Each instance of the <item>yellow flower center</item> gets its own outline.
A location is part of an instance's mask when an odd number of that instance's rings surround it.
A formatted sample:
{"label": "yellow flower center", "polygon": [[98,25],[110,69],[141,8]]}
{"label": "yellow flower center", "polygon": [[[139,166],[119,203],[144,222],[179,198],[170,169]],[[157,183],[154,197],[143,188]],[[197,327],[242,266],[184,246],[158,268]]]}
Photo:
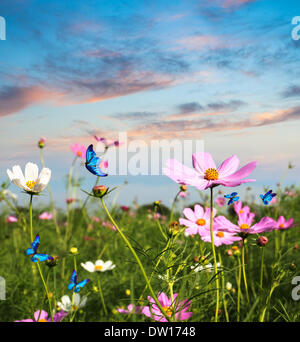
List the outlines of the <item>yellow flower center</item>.
{"label": "yellow flower center", "polygon": [[172,312],[173,313],[171,308],[168,306],[164,306],[163,309],[168,316],[172,316]]}
{"label": "yellow flower center", "polygon": [[243,213],[243,210],[240,210],[239,213]]}
{"label": "yellow flower center", "polygon": [[284,228],[284,224],[280,224],[279,226],[280,228]]}
{"label": "yellow flower center", "polygon": [[204,226],[206,223],[207,222],[203,219],[198,219],[196,222],[197,225]]}
{"label": "yellow flower center", "polygon": [[45,319],[39,319],[38,322],[47,322],[47,320]]}
{"label": "yellow flower center", "polygon": [[77,311],[78,307],[75,305],[73,305],[73,311]]}
{"label": "yellow flower center", "polygon": [[217,170],[213,168],[210,168],[205,171],[204,179],[205,178],[207,180],[217,180],[219,176],[219,174]]}
{"label": "yellow flower center", "polygon": [[103,268],[103,266],[99,265],[95,265],[94,270],[97,271],[101,271]]}
{"label": "yellow flower center", "polygon": [[78,151],[77,154],[78,157],[82,157],[82,152],[80,151]]}
{"label": "yellow flower center", "polygon": [[218,231],[216,235],[221,238],[224,237],[224,233],[220,231],[219,233]]}
{"label": "yellow flower center", "polygon": [[245,224],[241,224],[240,227],[240,229],[248,229],[251,227],[249,225],[244,223]]}
{"label": "yellow flower center", "polygon": [[32,190],[33,188],[37,183],[37,181],[27,181],[26,184],[26,186]]}

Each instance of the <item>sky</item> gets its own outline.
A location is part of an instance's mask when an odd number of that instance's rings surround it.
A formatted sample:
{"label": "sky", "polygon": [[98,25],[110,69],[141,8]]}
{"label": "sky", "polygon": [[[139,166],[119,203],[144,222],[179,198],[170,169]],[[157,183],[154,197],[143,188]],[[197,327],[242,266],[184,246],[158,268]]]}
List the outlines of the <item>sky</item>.
{"label": "sky", "polygon": [[[297,27],[291,23],[293,18],[300,15],[300,2],[295,0],[196,0],[116,0],[112,1],[100,0],[71,1],[61,0],[1,0],[0,15],[6,21],[6,40],[0,40],[0,181],[7,181],[6,169],[18,163],[23,168],[28,160],[41,165],[37,142],[42,136],[48,140],[43,151],[46,165],[52,170],[51,186],[57,205],[63,205],[65,200],[65,178],[74,157],[69,145],[76,143],[86,146],[95,142],[93,135],[118,140],[120,132],[127,132],[128,142],[138,140],[150,145],[153,140],[203,141],[205,151],[212,154],[217,164],[234,154],[238,156],[242,165],[254,160],[258,161],[258,166],[250,176],[258,181],[252,185],[257,193],[264,186],[274,186],[286,171],[289,161],[295,166],[284,180],[285,184],[298,184],[299,165],[300,73],[300,40],[293,40],[292,31]],[[104,184],[121,186],[127,179],[128,183],[117,201],[128,206],[136,198],[140,204],[160,199],[169,205],[177,191],[177,185],[165,176],[111,176],[101,180]],[[88,191],[96,180],[78,159],[74,173],[83,178],[82,188]],[[18,190],[13,184],[10,189],[19,194]],[[245,185],[237,191],[244,193]],[[199,197],[194,191],[193,200]]]}

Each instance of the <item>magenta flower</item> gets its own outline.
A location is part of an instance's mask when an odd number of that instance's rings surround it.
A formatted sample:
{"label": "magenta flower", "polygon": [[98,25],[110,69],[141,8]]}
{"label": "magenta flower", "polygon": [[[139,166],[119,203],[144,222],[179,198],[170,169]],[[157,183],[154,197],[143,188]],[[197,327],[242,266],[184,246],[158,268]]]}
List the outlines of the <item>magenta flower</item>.
{"label": "magenta flower", "polygon": [[9,215],[6,220],[8,224],[9,223],[13,223],[18,222],[18,218],[14,216],[10,215]]}
{"label": "magenta flower", "polygon": [[184,198],[186,198],[187,197],[187,193],[183,191],[179,192],[178,196]]}
{"label": "magenta flower", "polygon": [[297,224],[294,224],[294,220],[295,219],[291,218],[286,221],[284,217],[282,216],[280,216],[277,221],[273,220],[273,226],[274,230],[283,230],[297,226]]}
{"label": "magenta flower", "polygon": [[226,203],[225,198],[221,197],[219,197],[216,199],[216,203],[221,207],[223,207],[225,204]]}
{"label": "magenta flower", "polygon": [[81,147],[78,143],[74,143],[76,144],[70,145],[71,149],[75,155],[83,159],[85,159],[86,154],[86,150],[85,146],[81,145]]}
{"label": "magenta flower", "polygon": [[39,214],[39,219],[44,220],[49,220],[53,219],[53,215],[52,214],[47,212],[43,212],[40,216]]}
{"label": "magenta flower", "polygon": [[135,314],[141,314],[144,307],[142,306],[136,306],[133,304],[129,304],[127,308],[127,310],[125,309],[119,308],[116,310],[120,313],[125,314],[137,313]]}
{"label": "magenta flower", "polygon": [[108,161],[101,161],[99,165],[100,169],[107,169],[108,167]]}
{"label": "magenta flower", "polygon": [[[202,230],[210,230],[210,208],[203,209],[200,205],[196,204],[194,207],[194,211],[190,208],[184,208],[183,213],[187,219],[181,218],[179,220],[180,225],[182,225],[188,227],[185,231],[186,235],[191,235],[200,234]],[[216,215],[217,211],[214,207],[213,212],[213,217]]]}
{"label": "magenta flower", "polygon": [[[241,237],[235,235],[235,233],[231,233],[224,231],[213,231],[213,236],[214,244],[217,248],[218,247],[222,245],[230,245],[237,241],[241,241]],[[200,232],[201,239],[206,242],[211,242],[211,235],[209,230],[204,230]]]}
{"label": "magenta flower", "polygon": [[[184,300],[179,303],[177,303],[176,299],[178,295],[176,292],[174,295],[174,303],[172,303],[172,300],[168,298],[168,296],[162,292],[158,295],[158,300],[167,315],[171,317],[174,313],[177,321],[182,321],[187,320],[194,314],[191,312],[187,312],[190,306],[190,301]],[[143,306],[142,312],[145,316],[149,317],[157,321],[163,322],[167,322],[167,320],[162,313],[156,304],[152,297],[148,296],[149,306]],[[173,307],[175,303],[175,308]]]}
{"label": "magenta flower", "polygon": [[274,220],[269,217],[264,217],[256,224],[252,225],[255,214],[249,212],[245,212],[240,214],[238,218],[238,225],[236,225],[231,222],[223,216],[219,216],[215,218],[214,222],[216,229],[231,233],[257,234],[271,231],[274,224]]}
{"label": "magenta flower", "polygon": [[233,206],[235,211],[237,214],[238,215],[248,212],[247,213],[251,212],[250,211],[250,210],[249,206],[244,206],[243,208],[242,203],[241,201],[237,201],[239,202],[235,202]]}
{"label": "magenta flower", "polygon": [[242,179],[249,175],[253,171],[257,164],[255,161],[248,164],[238,170],[239,163],[239,159],[234,155],[227,159],[217,168],[211,154],[204,152],[192,154],[194,170],[173,159],[168,160],[164,169],[163,167],[163,173],[175,181],[180,184],[195,186],[200,190],[203,190],[214,186],[221,185],[230,187],[234,187],[249,182],[254,182],[254,179]]}
{"label": "magenta flower", "polygon": [[[51,318],[46,311],[42,310],[37,310],[34,314],[34,319],[31,319],[17,320],[14,322],[51,322]],[[59,322],[65,317],[69,314],[68,313],[62,310],[53,315],[53,321],[55,322]]]}

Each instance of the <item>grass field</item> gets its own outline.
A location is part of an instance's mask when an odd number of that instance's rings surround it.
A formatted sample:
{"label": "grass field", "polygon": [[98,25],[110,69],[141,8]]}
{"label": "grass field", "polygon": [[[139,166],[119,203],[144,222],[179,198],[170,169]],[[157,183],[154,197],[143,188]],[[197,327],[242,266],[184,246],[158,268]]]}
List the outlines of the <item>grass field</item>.
{"label": "grass field", "polygon": [[[75,182],[69,172],[68,192],[81,194],[68,202],[66,210],[57,209],[51,199],[51,188],[49,188],[49,205],[44,207],[33,201],[31,225],[30,199],[33,193],[28,193],[28,207],[20,207],[7,190],[9,183],[3,183],[1,193],[0,274],[5,280],[5,300],[0,300],[0,320],[9,322],[26,319],[33,319],[34,313],[41,309],[55,317],[58,312],[65,312],[62,322],[79,321],[85,322],[100,321],[111,322],[169,320],[187,320],[193,322],[277,321],[299,321],[296,282],[292,285],[292,279],[297,276],[300,257],[300,236],[299,227],[295,226],[300,220],[300,191],[295,185],[287,188],[279,186],[274,190],[277,194],[275,203],[252,202],[241,199],[243,206],[249,206],[250,212],[256,214],[253,222],[259,222],[262,217],[269,217],[277,221],[281,215],[287,220],[293,218],[293,226],[287,229],[274,229],[258,234],[244,234],[241,241],[215,247],[215,261],[211,243],[203,241],[200,234],[185,235],[186,227],[179,222],[185,216],[177,205],[182,199],[177,195],[173,208],[169,208],[158,202],[140,206],[134,203],[129,207],[108,204],[106,213],[103,204],[110,201],[118,192],[118,188],[102,197],[90,196],[80,191],[80,184]],[[212,204],[217,210],[217,216],[224,216],[233,223],[237,224],[238,216],[232,205],[217,204],[216,199],[225,195],[223,186],[216,188]],[[53,260],[32,262],[31,255],[26,255],[26,251],[36,234],[40,236],[40,245],[37,252],[51,255]],[[78,280],[91,279],[79,292],[81,305],[77,301],[77,294],[68,288],[73,269],[77,270]],[[199,192],[199,202],[187,204],[192,210],[197,203],[204,208],[210,206],[208,190]],[[95,264],[96,260],[111,261],[114,266],[106,270],[105,264],[93,265],[90,272],[80,264],[90,261]],[[268,243],[263,247],[258,245],[257,241],[260,235],[267,237]],[[164,310],[164,317],[153,300],[149,301],[155,295]],[[185,191],[174,183],[174,196]],[[16,192],[21,190],[10,184],[9,189]],[[58,305],[67,294],[69,301]],[[213,265],[217,261],[217,274]],[[130,191],[129,183],[124,191]],[[292,294],[293,288],[296,296],[293,300]],[[147,311],[142,311],[141,307],[147,307]],[[164,301],[160,293],[165,293]]]}

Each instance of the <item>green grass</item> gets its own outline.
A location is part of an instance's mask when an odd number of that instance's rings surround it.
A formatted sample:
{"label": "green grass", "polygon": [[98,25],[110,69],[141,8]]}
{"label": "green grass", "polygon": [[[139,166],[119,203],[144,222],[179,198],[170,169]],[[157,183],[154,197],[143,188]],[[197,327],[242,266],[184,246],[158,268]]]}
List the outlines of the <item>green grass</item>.
{"label": "green grass", "polygon": [[[80,296],[87,295],[88,299],[86,306],[77,312],[74,321],[107,321],[112,322],[135,321],[150,321],[145,315],[126,315],[118,313],[116,309],[132,303],[140,305],[139,299],[142,295],[145,305],[150,292],[145,287],[145,281],[138,265],[118,233],[92,220],[93,215],[108,221],[99,199],[91,199],[89,203],[94,203],[95,212],[88,213],[77,203],[71,205],[68,212],[58,211],[57,222],[61,237],[58,236],[54,222],[39,220],[38,215],[44,211],[51,211],[50,207],[43,208],[37,207],[34,200],[33,219],[33,228],[34,236],[39,232],[41,240],[39,252],[59,257],[57,265],[50,268],[43,262],[41,267],[51,293],[53,306],[67,293],[71,298],[72,292],[67,289],[74,265],[74,257],[70,252],[71,247],[76,246],[79,252],[76,256],[79,281],[88,277],[92,280],[80,292]],[[132,208],[129,212],[124,212],[116,206],[111,213],[139,256],[149,278],[152,273],[151,284],[155,293],[164,292],[169,295],[170,285],[160,277],[165,277],[167,271],[174,276],[174,293],[179,293],[180,300],[190,299],[193,315],[190,321],[213,321],[215,306],[215,278],[213,272],[203,271],[196,273],[190,268],[195,264],[195,259],[205,255],[207,261],[213,263],[210,243],[202,242],[198,236],[186,237],[183,229],[176,235],[169,234],[168,227],[170,211],[167,207],[162,207],[165,221],[161,220],[162,231],[172,240],[170,247],[163,253],[167,243],[153,217],[153,204]],[[259,287],[261,247],[256,244],[257,236],[247,237],[246,258],[246,271],[248,283],[250,302],[247,303],[242,276],[241,283],[240,321],[300,321],[298,302],[293,300],[291,294],[294,285],[291,284],[292,278],[298,274],[300,251],[295,245],[300,245],[300,228],[296,227],[283,231],[265,233],[270,241],[265,248],[263,288]],[[14,212],[3,202],[0,219],[0,239],[1,243],[0,256],[0,274],[6,280],[6,300],[0,301],[0,321],[13,321],[32,317],[34,312],[41,308],[49,312],[49,308],[42,283],[36,266],[25,253],[30,244],[29,219],[29,208],[17,208],[18,212],[26,221],[26,227],[21,219],[16,223],[6,223],[6,216]],[[231,246],[222,246],[215,249],[222,256],[225,285],[228,281],[233,285],[231,290],[224,289],[229,321],[237,321],[237,303],[238,257],[228,256],[226,252]],[[249,203],[251,210],[256,213],[255,221],[266,215],[276,219],[280,214],[287,218],[293,217],[296,223],[300,223],[300,192],[295,189],[297,193],[293,196],[280,195],[278,204],[266,206]],[[94,291],[97,281],[97,274],[88,272],[81,267],[80,263],[97,259],[112,260],[116,266],[114,270],[100,273],[101,285],[108,312],[105,316],[99,293]],[[232,209],[225,206],[221,211],[235,223],[237,218]],[[225,322],[226,318],[221,288],[220,310],[219,321]],[[175,211],[174,220],[183,217],[182,213]],[[276,254],[275,237],[279,242],[279,249]],[[65,240],[67,228],[70,234]],[[71,314],[64,319],[69,322]],[[155,267],[160,257],[159,267]],[[199,203],[204,204],[200,198]]]}

